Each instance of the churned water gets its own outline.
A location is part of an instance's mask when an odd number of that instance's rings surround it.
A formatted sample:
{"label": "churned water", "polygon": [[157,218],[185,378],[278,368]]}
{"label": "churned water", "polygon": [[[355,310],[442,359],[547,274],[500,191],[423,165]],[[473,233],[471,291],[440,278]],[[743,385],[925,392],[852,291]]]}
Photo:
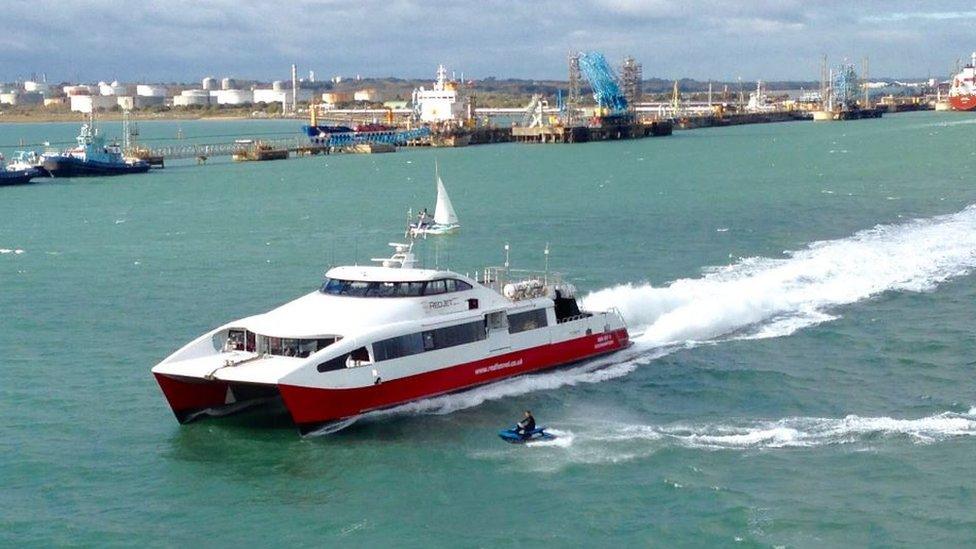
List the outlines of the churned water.
{"label": "churned water", "polygon": [[[558,146],[495,145],[448,150],[406,150],[389,155],[319,157],[255,164],[172,165],[144,176],[50,181],[0,192],[0,543],[101,545],[257,544],[443,546],[541,545],[959,545],[976,543],[976,346],[973,275],[976,264],[976,119],[960,113],[919,113],[837,124],[794,123],[695,130],[660,139]],[[552,268],[568,274],[592,308],[617,306],[628,320],[635,346],[614,356],[378,413],[337,434],[301,439],[280,413],[177,425],[148,370],[193,336],[225,321],[268,309],[317,287],[327,266],[388,255],[387,243],[401,239],[407,209],[433,205],[435,157],[464,227],[458,235],[423,241],[417,250],[426,263],[468,272],[501,262],[506,241],[515,267],[540,268],[549,242]],[[287,134],[296,122],[143,122],[142,138],[168,144],[179,130],[187,139]],[[494,435],[527,407],[559,437],[527,448],[507,446]],[[0,125],[0,150],[8,154],[20,143],[71,140],[75,125]]]}

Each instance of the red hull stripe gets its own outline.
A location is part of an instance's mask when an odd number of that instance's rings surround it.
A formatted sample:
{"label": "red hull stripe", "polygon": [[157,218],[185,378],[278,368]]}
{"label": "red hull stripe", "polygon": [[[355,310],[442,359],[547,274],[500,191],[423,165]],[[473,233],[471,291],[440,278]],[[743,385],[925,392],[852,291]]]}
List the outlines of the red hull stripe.
{"label": "red hull stripe", "polygon": [[625,328],[613,332],[595,334],[572,340],[511,353],[365,387],[345,389],[307,387],[279,384],[279,391],[296,424],[305,425],[333,421],[361,414],[368,411],[385,408],[412,401],[452,392],[514,376],[570,363],[621,349],[628,345],[629,337]]}
{"label": "red hull stripe", "polygon": [[955,110],[959,110],[966,111],[976,109],[976,96],[970,95],[950,95],[948,99],[951,107]]}
{"label": "red hull stripe", "polygon": [[179,378],[158,374],[154,375],[174,413],[182,423],[187,413],[224,405],[227,393],[228,383],[219,381],[213,381],[191,378]]}

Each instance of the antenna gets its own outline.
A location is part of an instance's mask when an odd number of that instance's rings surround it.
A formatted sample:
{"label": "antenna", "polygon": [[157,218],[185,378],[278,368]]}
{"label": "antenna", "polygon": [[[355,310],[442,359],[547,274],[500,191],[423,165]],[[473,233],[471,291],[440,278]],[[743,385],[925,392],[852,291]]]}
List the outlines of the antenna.
{"label": "antenna", "polygon": [[510,265],[510,247],[509,243],[506,242],[504,246],[505,254],[505,261],[504,265],[507,271]]}
{"label": "antenna", "polygon": [[550,251],[549,242],[547,242],[545,248],[544,252],[545,260],[545,272],[544,281],[545,285],[548,285],[549,261]]}

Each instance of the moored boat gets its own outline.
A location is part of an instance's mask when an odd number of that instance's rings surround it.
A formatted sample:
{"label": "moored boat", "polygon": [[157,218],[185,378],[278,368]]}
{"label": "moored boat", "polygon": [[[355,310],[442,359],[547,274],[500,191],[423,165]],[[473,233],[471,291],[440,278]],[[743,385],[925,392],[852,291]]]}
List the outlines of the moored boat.
{"label": "moored boat", "polygon": [[[45,175],[41,169],[37,166],[37,159],[36,154],[32,151],[16,151],[15,157],[9,162],[5,166],[0,163],[0,185],[4,186],[9,185],[17,185],[30,183],[35,178]],[[2,155],[0,155],[0,160],[2,160]]]}
{"label": "moored boat", "polygon": [[962,111],[968,111],[976,109],[976,52],[973,51],[970,63],[964,66],[960,72],[954,76],[952,82],[948,95],[948,103],[953,110]]}
{"label": "moored boat", "polygon": [[90,118],[88,122],[82,125],[80,132],[76,139],[78,146],[64,151],[46,152],[40,156],[40,163],[43,170],[53,177],[105,176],[147,172],[150,168],[149,162],[137,159],[126,159],[121,148],[116,143],[109,144],[94,125],[94,119]]}
{"label": "moored boat", "polygon": [[486,268],[480,277],[471,278],[446,270],[418,268],[411,244],[392,244],[397,252],[373,266],[346,266],[330,269],[320,289],[268,312],[236,320],[203,334],[151,369],[179,422],[184,423],[205,415],[222,415],[271,401],[283,403],[301,433],[326,432],[343,427],[365,413],[486,384],[615,352],[629,345],[629,332],[617,311],[589,312],[580,310],[573,287],[551,272],[514,271],[506,267]]}

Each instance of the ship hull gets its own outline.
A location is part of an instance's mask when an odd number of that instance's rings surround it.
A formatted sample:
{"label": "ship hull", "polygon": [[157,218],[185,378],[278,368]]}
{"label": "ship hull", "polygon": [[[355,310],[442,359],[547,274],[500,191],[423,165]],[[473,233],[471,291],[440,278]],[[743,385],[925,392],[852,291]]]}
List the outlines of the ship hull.
{"label": "ship hull", "polygon": [[976,95],[960,94],[958,95],[950,95],[948,99],[949,104],[953,110],[960,111],[970,111],[976,109]]}
{"label": "ship hull", "polygon": [[5,186],[20,185],[30,183],[33,178],[41,175],[40,171],[35,169],[25,170],[9,171],[0,169],[0,186]]}
{"label": "ship hull", "polygon": [[530,348],[428,371],[396,379],[355,387],[312,387],[280,383],[261,385],[235,383],[214,379],[189,378],[157,373],[155,377],[177,419],[183,424],[200,417],[226,415],[248,407],[280,399],[302,434],[315,432],[332,425],[351,423],[350,419],[369,412],[386,409],[424,399],[466,390],[517,376],[563,366],[621,350],[629,345],[628,330],[623,329],[593,334],[560,342]]}
{"label": "ship hull", "polygon": [[150,168],[149,164],[144,162],[120,164],[78,159],[70,156],[45,157],[42,164],[43,169],[53,177],[77,177],[122,175],[147,172]]}
{"label": "ship hull", "polygon": [[566,341],[532,348],[457,365],[363,387],[347,388],[309,387],[279,384],[278,388],[285,405],[302,434],[307,434],[325,426],[369,412],[390,408],[416,401],[473,388],[513,377],[567,365],[620,350],[630,345],[626,328],[612,332],[596,334]]}

